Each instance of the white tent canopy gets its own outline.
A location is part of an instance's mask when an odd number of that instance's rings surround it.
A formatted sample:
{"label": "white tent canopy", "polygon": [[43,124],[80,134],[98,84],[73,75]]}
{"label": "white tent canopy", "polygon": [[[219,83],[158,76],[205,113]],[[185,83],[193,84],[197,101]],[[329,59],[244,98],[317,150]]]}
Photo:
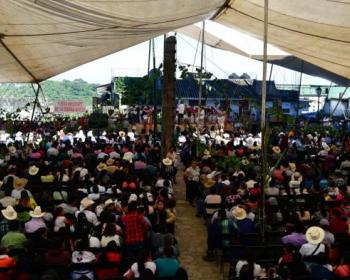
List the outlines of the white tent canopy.
{"label": "white tent canopy", "polygon": [[164,33],[202,20],[211,16],[224,4],[224,0],[136,0],[115,0],[109,1],[95,0],[0,0],[0,82],[31,82],[43,80],[85,63],[137,44]]}
{"label": "white tent canopy", "polygon": [[[350,23],[349,19],[350,11],[350,1],[322,0],[269,0],[269,28],[268,39],[270,43],[295,56],[301,59],[346,78],[350,80]],[[255,36],[261,40],[263,36],[264,0],[232,0],[227,3],[225,8],[216,16],[214,20],[229,27],[238,28]]]}
{"label": "white tent canopy", "polygon": [[[244,31],[260,39],[263,35],[263,10],[264,0],[116,0],[0,0],[0,82],[31,82],[43,80],[85,63],[137,44],[164,33],[181,28],[210,17],[215,21],[228,27]],[[322,0],[270,0],[269,11],[269,43],[292,55],[350,80],[350,34],[349,29],[350,1]],[[220,34],[207,36],[207,43],[228,50],[240,51],[244,55],[251,55],[248,50],[243,50],[233,44],[228,44],[222,40]],[[192,26],[188,32],[192,32],[197,28]]]}

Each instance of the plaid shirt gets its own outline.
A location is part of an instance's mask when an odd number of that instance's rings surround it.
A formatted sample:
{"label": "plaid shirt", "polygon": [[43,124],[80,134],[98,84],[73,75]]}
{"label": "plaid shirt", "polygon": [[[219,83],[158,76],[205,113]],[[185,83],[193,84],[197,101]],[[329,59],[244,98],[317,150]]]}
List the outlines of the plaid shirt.
{"label": "plaid shirt", "polygon": [[147,233],[148,226],[144,218],[140,216],[135,212],[136,213],[132,213],[128,214],[122,218],[122,222],[123,222],[125,228],[124,232],[125,238],[125,243],[128,244],[136,244],[144,241]]}

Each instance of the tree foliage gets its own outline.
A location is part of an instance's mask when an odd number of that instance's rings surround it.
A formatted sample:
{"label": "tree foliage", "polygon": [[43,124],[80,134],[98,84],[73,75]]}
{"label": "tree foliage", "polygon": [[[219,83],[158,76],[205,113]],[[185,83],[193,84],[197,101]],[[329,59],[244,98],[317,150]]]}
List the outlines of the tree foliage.
{"label": "tree foliage", "polygon": [[[82,100],[87,106],[91,106],[92,101],[92,97],[95,96],[97,84],[91,84],[81,79],[76,79],[72,81],[66,80],[60,81],[48,80],[41,83],[42,88],[46,98],[50,104],[57,100]],[[0,97],[8,97],[21,99],[32,98],[34,99],[34,93],[32,88],[30,84],[22,84],[4,83],[0,85]]]}

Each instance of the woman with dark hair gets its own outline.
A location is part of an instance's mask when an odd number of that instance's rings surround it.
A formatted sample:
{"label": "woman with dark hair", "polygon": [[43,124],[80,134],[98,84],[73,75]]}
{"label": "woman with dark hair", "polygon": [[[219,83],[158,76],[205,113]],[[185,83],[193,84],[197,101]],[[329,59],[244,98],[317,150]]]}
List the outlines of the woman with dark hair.
{"label": "woman with dark hair", "polygon": [[71,279],[75,280],[79,279],[84,276],[90,280],[94,280],[94,270],[92,267],[96,260],[96,258],[94,254],[86,249],[86,245],[84,241],[80,239],[76,241],[76,247],[72,254],[72,266]]}
{"label": "woman with dark hair", "polygon": [[238,261],[235,268],[236,272],[236,277],[240,280],[250,280],[254,279],[260,275],[262,271],[260,265],[256,264],[254,261],[254,257],[252,253],[252,252],[247,250],[243,259]]}
{"label": "woman with dark hair", "polygon": [[161,257],[155,260],[156,268],[157,266],[157,276],[160,277],[173,277],[177,274],[176,273],[180,266],[180,262],[174,256],[174,251],[172,246],[165,246],[163,250],[164,255]]}
{"label": "woman with dark hair", "polygon": [[107,223],[104,229],[101,240],[101,247],[105,247],[112,241],[114,241],[118,247],[120,247],[122,242],[121,237],[117,234],[116,227],[114,223]]}
{"label": "woman with dark hair", "polygon": [[154,225],[156,225],[160,227],[162,233],[170,232],[173,233],[174,231],[174,225],[176,218],[175,214],[170,211],[170,210],[165,208],[165,202],[161,200],[160,200],[156,203],[155,207],[154,218]]}
{"label": "woman with dark hair", "polygon": [[125,280],[136,279],[144,279],[145,274],[148,274],[147,270],[150,270],[155,276],[156,270],[156,265],[152,260],[149,252],[145,250],[141,251],[137,259],[137,260],[123,276],[127,279]]}

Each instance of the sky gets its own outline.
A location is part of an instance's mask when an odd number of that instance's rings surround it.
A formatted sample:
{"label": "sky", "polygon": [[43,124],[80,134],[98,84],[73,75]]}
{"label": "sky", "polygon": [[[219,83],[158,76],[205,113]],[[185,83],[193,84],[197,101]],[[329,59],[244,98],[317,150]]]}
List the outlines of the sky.
{"label": "sky", "polygon": [[[54,80],[61,80],[65,79],[69,80],[80,79],[93,83],[105,84],[110,82],[112,77],[119,76],[142,76],[147,75],[149,42],[145,42],[102,58],[80,66],[52,78]],[[240,75],[244,73],[250,74],[251,78],[262,79],[262,75],[263,63],[258,61],[226,51],[221,50],[207,46],[204,47],[204,66],[206,70],[212,73],[218,78],[227,78],[229,74],[236,73]],[[263,54],[263,42],[239,31],[231,29],[207,20],[205,30],[212,34],[219,34],[223,40],[241,49],[250,54]],[[194,65],[199,67],[200,63],[201,44],[198,41],[177,32],[177,56],[178,64]],[[278,84],[289,84],[298,85],[300,81],[300,73],[277,66],[273,67],[272,79]],[[155,53],[157,66],[162,63],[163,57],[163,36],[155,38]],[[302,84],[329,85],[329,81],[320,78],[309,76],[303,73],[302,80]],[[283,51],[269,44],[268,49],[268,54],[286,54]],[[270,70],[270,64],[268,67],[268,75]],[[201,23],[196,25],[201,27]]]}

